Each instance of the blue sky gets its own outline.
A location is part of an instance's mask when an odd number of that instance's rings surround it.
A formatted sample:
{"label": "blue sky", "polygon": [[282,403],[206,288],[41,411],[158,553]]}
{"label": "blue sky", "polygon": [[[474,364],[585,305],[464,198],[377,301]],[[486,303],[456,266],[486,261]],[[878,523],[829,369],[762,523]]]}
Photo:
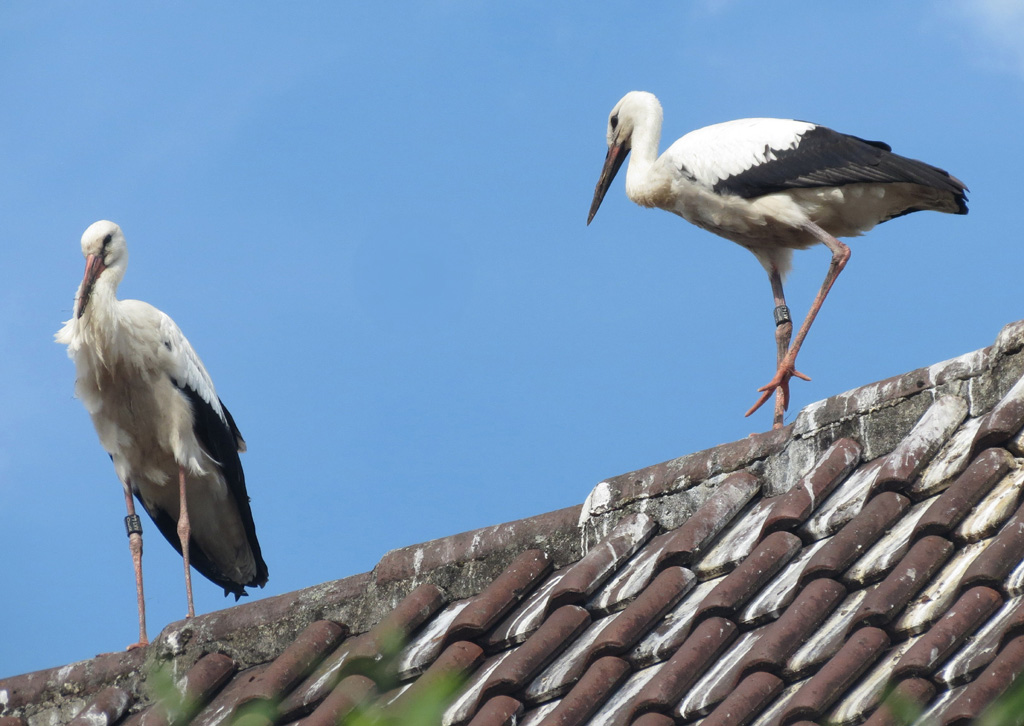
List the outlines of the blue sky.
{"label": "blue sky", "polygon": [[[774,371],[772,300],[766,274],[751,254],[663,212],[634,206],[617,180],[590,228],[584,223],[604,155],[606,114],[629,89],[653,91],[666,109],[663,147],[692,128],[743,116],[792,116],[872,139],[951,171],[971,187],[968,217],[924,213],[897,219],[850,243],[854,253],[801,352],[799,367],[813,382],[794,381],[791,411],[851,388],[990,345],[1002,325],[1021,318],[1020,166],[1024,157],[1024,5],[992,0],[862,4],[699,1],[688,3],[337,3],[176,4],[142,11],[137,4],[21,2],[0,8],[0,212],[5,230],[4,283],[0,288],[0,611],[0,677],[60,665],[124,647],[136,636],[135,598],[120,486],[73,388],[74,367],[51,337],[68,316],[84,267],[78,240],[89,223],[107,217],[123,226],[132,255],[120,297],[144,299],[171,314],[198,350],[249,445],[242,459],[270,581],[255,597],[274,595],[369,570],[387,550],[580,503],[599,480],[770,428],[770,409],[742,418]],[[145,572],[151,638],[186,611],[179,557],[146,520]],[[827,268],[828,253],[820,247],[797,254],[786,292],[795,318],[801,320]],[[217,587],[198,576],[195,597],[199,613],[230,606]]]}

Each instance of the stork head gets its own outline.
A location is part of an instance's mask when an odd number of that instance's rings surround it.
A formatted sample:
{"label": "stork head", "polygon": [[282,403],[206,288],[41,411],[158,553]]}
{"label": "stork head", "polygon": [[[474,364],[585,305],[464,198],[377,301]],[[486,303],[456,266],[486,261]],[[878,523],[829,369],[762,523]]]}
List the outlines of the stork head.
{"label": "stork head", "polygon": [[607,131],[607,155],[595,191],[587,222],[589,226],[601,204],[606,193],[621,166],[632,148],[633,134],[638,125],[646,123],[653,113],[657,118],[657,126],[660,130],[661,116],[661,105],[653,94],[641,91],[630,91],[615,106],[609,115]]}
{"label": "stork head", "polygon": [[87,308],[96,285],[101,278],[115,289],[123,276],[128,256],[125,239],[120,227],[113,222],[102,220],[91,224],[83,234],[81,241],[82,252],[86,259],[86,268],[76,301],[76,318],[81,318]]}

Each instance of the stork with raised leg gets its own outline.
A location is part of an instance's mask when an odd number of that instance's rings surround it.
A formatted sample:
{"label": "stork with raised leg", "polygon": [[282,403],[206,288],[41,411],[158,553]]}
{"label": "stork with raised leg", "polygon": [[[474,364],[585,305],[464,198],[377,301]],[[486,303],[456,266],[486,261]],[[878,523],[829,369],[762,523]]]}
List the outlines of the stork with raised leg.
{"label": "stork with raised leg", "polygon": [[[632,151],[626,175],[626,195],[640,206],[661,208],[750,250],[767,270],[775,304],[777,371],[746,416],[757,410],[775,393],[774,427],[781,427],[789,399],[789,380],[794,377],[811,380],[795,368],[797,355],[824,300],[851,255],[848,246],[836,238],[860,235],[880,223],[913,212],[927,210],[966,215],[966,185],[940,168],[892,153],[889,145],[840,133],[812,123],[784,119],[754,118],[726,122],[691,131],[658,156],[663,111],[655,95],[637,91],[626,94],[610,112],[607,130],[608,151],[588,216],[589,226],[625,157]],[[783,280],[790,267],[792,251],[822,243],[833,254],[824,281],[790,347],[792,324],[783,289]]]}
{"label": "stork with raised leg", "polygon": [[77,370],[75,392],[88,410],[102,445],[111,458],[123,488],[128,513],[125,519],[134,567],[137,592],[140,645],[148,644],[142,574],[142,527],[132,499],[138,500],[161,532],[184,558],[188,617],[194,616],[190,566],[237,598],[246,594],[245,587],[263,586],[269,577],[256,534],[239,455],[246,446],[232,417],[218,397],[207,370],[172,318],[144,301],[116,299],[116,291],[125,271],[128,257],[125,240],[119,225],[99,220],[84,232],[80,245],[86,259],[85,274],[76,294],[73,316],[54,337],[66,346]]}

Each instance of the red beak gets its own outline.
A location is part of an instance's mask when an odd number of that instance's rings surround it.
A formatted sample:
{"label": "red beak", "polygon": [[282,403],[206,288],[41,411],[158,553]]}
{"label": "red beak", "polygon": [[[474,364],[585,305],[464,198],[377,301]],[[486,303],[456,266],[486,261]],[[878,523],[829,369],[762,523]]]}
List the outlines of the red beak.
{"label": "red beak", "polygon": [[610,185],[628,154],[630,149],[621,145],[614,145],[609,147],[601,174],[595,189],[595,193],[587,220],[588,226],[596,214]]}
{"label": "red beak", "polygon": [[78,308],[76,317],[81,318],[88,304],[95,283],[98,278],[106,268],[101,257],[94,255],[88,255],[86,261],[86,266],[81,288],[81,292],[78,302]]}

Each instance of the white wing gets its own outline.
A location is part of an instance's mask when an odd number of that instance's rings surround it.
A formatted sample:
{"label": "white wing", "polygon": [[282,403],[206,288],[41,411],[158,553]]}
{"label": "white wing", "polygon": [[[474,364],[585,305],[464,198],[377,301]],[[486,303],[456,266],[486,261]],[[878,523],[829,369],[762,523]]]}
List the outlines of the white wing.
{"label": "white wing", "polygon": [[164,349],[161,358],[167,373],[179,388],[189,389],[213,408],[222,421],[226,424],[224,413],[212,381],[201,360],[187,339],[173,320],[162,311],[156,310],[159,314],[159,330],[160,344]]}
{"label": "white wing", "polygon": [[785,119],[751,118],[720,123],[695,130],[683,136],[667,149],[662,158],[701,185],[711,188],[723,179],[735,176],[753,167],[776,159],[774,152],[795,148],[804,134],[815,128],[815,124]]}

